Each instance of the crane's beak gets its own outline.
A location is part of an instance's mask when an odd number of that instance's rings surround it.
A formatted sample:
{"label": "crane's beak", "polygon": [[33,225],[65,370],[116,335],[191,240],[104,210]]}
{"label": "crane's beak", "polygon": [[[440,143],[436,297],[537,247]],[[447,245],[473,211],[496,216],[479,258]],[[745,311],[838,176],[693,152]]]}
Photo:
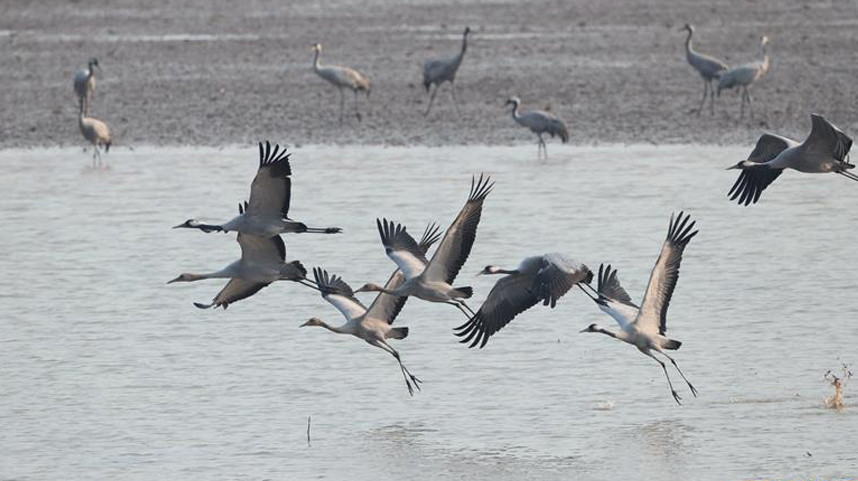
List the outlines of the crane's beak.
{"label": "crane's beak", "polygon": [[300,325],[299,328],[301,327],[305,327],[309,325],[310,325],[310,321],[306,321],[306,322]]}
{"label": "crane's beak", "polygon": [[177,282],[181,279],[181,276],[178,276],[178,277],[171,280],[166,283],[169,284]]}

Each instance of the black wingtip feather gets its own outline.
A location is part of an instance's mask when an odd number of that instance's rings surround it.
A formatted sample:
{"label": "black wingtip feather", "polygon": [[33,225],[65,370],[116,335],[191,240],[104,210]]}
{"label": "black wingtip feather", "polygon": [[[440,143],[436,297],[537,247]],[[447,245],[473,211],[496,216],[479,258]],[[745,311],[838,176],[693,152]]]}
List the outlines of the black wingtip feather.
{"label": "black wingtip feather", "polygon": [[276,143],[272,152],[270,141],[265,141],[265,148],[261,142],[259,143],[260,157],[260,169],[265,168],[269,168],[271,177],[286,177],[291,175],[291,167],[289,163],[290,153],[284,148],[281,153],[279,144]]}

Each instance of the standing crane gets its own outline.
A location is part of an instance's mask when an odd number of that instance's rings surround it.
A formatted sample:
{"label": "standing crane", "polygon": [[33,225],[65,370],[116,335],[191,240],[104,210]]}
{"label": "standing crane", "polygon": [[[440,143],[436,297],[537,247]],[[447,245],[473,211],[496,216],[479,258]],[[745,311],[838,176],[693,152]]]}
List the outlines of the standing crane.
{"label": "standing crane", "polygon": [[738,204],[747,206],[758,201],[762,192],[787,168],[806,173],[836,173],[852,180],[858,181],[858,175],[847,171],[855,168],[855,164],[848,163],[847,156],[852,144],[852,139],[823,117],[817,114],[811,114],[812,128],[807,138],[801,143],[788,138],[768,133],[761,136],[747,160],[741,161],[727,169],[737,169],[742,171],[728,194],[731,200],[739,199]]}
{"label": "standing crane", "polygon": [[423,85],[428,95],[432,86],[434,83],[435,87],[431,94],[429,103],[423,116],[428,116],[438,90],[443,83],[448,81],[450,82],[452,95],[457,113],[460,113],[455,87],[455,77],[462,60],[467,49],[467,44],[468,36],[471,31],[469,27],[466,27],[463,33],[462,44],[460,52],[456,55],[452,57],[441,59],[432,59],[424,61],[423,70]]}
{"label": "standing crane", "polygon": [[769,41],[766,36],[762,36],[760,42],[760,51],[761,59],[757,61],[746,63],[729,69],[721,75],[718,85],[718,94],[719,98],[722,90],[731,89],[738,86],[742,89],[741,98],[740,117],[744,117],[745,104],[747,103],[751,116],[753,116],[752,99],[748,89],[751,85],[767,73],[770,65],[767,49]]}
{"label": "standing crane", "polygon": [[475,239],[484,200],[494,185],[489,178],[481,176],[478,181],[473,178],[469,198],[457,217],[447,230],[431,260],[427,261],[425,254],[403,226],[387,220],[377,220],[377,225],[387,256],[394,261],[407,279],[403,284],[394,289],[367,283],[355,292],[382,292],[396,296],[414,296],[426,301],[454,305],[468,317],[475,315],[463,300],[472,297],[473,291],[470,286],[453,287],[452,283],[468,258]]}
{"label": "standing crane", "polygon": [[595,322],[580,332],[601,333],[635,346],[640,352],[656,361],[662,367],[674,400],[681,405],[681,398],[673,387],[664,362],[652,353],[658,352],[669,360],[684,379],[695,398],[698,392],[684,375],[672,357],[664,351],[680,349],[682,342],[666,337],[666,317],[668,307],[679,277],[679,270],[683,252],[687,244],[699,232],[694,229],[696,221],[688,222],[691,217],[681,212],[676,218],[672,215],[666,240],[663,244],[660,255],[653,269],[640,308],[632,302],[630,297],[620,285],[615,272],[609,267],[600,266],[598,286],[595,296],[582,288],[597,304],[599,308],[613,317],[620,326],[620,330],[615,332],[599,327]]}
{"label": "standing crane", "polygon": [[84,138],[93,145],[93,168],[100,168],[104,166],[102,162],[99,147],[103,147],[105,152],[108,152],[112,143],[112,137],[109,129],[106,123],[100,120],[90,117],[85,116],[83,103],[79,108],[79,129]]}
{"label": "standing crane", "polygon": [[306,280],[306,268],[298,261],[287,262],[285,244],[279,235],[267,238],[265,237],[239,233],[237,239],[241,249],[241,258],[233,262],[221,270],[203,274],[184,273],[169,281],[168,284],[178,282],[192,282],[207,279],[227,278],[231,280],[226,285],[214,298],[210,304],[194,303],[199,309],[208,309],[212,307],[222,307],[226,309],[230,304],[251,296],[273,282],[281,280],[293,281],[315,289],[317,287]]}
{"label": "standing crane", "polygon": [[728,65],[719,59],[698,52],[693,49],[692,42],[692,37],[694,33],[694,25],[687,24],[679,31],[687,31],[688,35],[685,44],[686,55],[688,63],[700,74],[704,82],[704,93],[696,115],[700,116],[708,95],[710,98],[710,113],[714,114],[715,91],[712,84],[713,80],[718,80],[721,75],[728,69]]}
{"label": "standing crane", "polygon": [[560,137],[563,144],[568,141],[569,136],[566,124],[562,119],[550,112],[538,110],[525,111],[519,115],[520,98],[513,96],[507,100],[504,106],[509,105],[513,105],[512,114],[513,120],[520,125],[529,129],[538,136],[538,158],[544,149],[545,156],[547,159],[547,148],[543,136],[545,133],[550,134],[552,138],[556,135]]}
{"label": "standing crane", "polygon": [[[329,325],[317,317],[313,317],[299,327],[318,326],[339,334],[349,334],[364,340],[369,344],[390,353],[397,361],[410,395],[414,395],[414,388],[420,390],[420,380],[403,365],[400,355],[386,340],[391,339],[405,339],[409,332],[409,327],[392,327],[393,323],[401,309],[404,299],[381,292],[367,309],[355,296],[350,286],[339,277],[319,268],[314,268],[314,277],[322,297],[340,311],[347,320],[344,324],[337,327]],[[404,279],[394,275],[388,282],[386,288],[394,290]]]}
{"label": "standing crane", "polygon": [[239,215],[222,225],[202,224],[191,218],[173,228],[195,228],[207,233],[216,231],[221,232],[237,232],[265,237],[270,237],[283,233],[320,233],[329,234],[342,232],[339,227],[312,228],[288,218],[291,195],[291,168],[286,150],[280,151],[280,146],[275,143],[273,151],[268,141],[259,144],[259,167],[251,185],[250,200],[243,205],[239,204]]}
{"label": "standing crane", "polygon": [[100,71],[100,67],[97,58],[94,57],[89,60],[87,68],[79,69],[75,74],[73,80],[74,91],[78,99],[80,107],[85,115],[89,115],[89,107],[90,99],[95,89],[96,85],[95,71],[96,67]]}
{"label": "standing crane", "polygon": [[464,324],[456,328],[455,336],[464,337],[459,342],[464,343],[471,342],[470,348],[477,346],[483,348],[490,337],[503,328],[519,314],[529,309],[540,302],[553,309],[560,298],[576,285],[583,283],[587,284],[592,280],[593,274],[587,266],[570,259],[558,253],[553,253],[525,258],[515,269],[509,270],[496,266],[487,266],[478,274],[506,274],[496,282],[477,313]]}
{"label": "standing crane", "polygon": [[339,123],[343,123],[344,103],[344,89],[351,89],[354,93],[354,101],[355,115],[359,122],[363,119],[358,109],[358,92],[365,91],[368,100],[371,92],[370,78],[366,75],[354,69],[340,66],[321,66],[319,59],[322,47],[318,42],[311,48],[315,52],[314,67],[314,71],[322,78],[338,88],[341,100],[340,105]]}

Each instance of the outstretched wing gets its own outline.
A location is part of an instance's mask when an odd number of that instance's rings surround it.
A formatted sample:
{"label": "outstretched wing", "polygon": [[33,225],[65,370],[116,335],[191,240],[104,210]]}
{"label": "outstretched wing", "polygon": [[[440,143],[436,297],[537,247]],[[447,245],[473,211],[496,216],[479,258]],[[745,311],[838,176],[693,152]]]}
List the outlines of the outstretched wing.
{"label": "outstretched wing", "polygon": [[392,260],[396,263],[398,267],[405,275],[407,280],[419,276],[423,271],[428,262],[425,256],[425,251],[421,250],[417,243],[407,232],[405,227],[400,224],[396,224],[386,219],[381,220],[377,219],[377,227],[387,255]]}
{"label": "outstretched wing", "polygon": [[687,244],[698,232],[697,230],[692,231],[697,221],[689,222],[690,216],[681,212],[676,218],[672,215],[668,234],[663,246],[659,257],[654,267],[637,317],[634,321],[643,332],[666,334],[666,316],[671,298],[679,277],[679,270],[683,252]]}
{"label": "outstretched wing", "polygon": [[262,143],[259,143],[260,163],[257,173],[252,183],[249,203],[246,209],[247,215],[275,218],[286,218],[289,210],[291,191],[291,168],[289,162],[289,155],[284,148],[281,153],[279,145],[275,144],[272,152],[270,143],[266,140],[264,148]]}
{"label": "outstretched wing", "polygon": [[[386,320],[388,324],[392,324],[405,304],[408,298],[404,297],[394,296],[381,292],[376,297],[367,310],[367,316],[376,319]],[[432,245],[440,238],[439,227],[434,223],[428,225],[418,246],[421,251],[425,254]],[[394,290],[402,285],[406,279],[401,270],[397,269],[390,277],[385,285],[386,290]]]}
{"label": "outstretched wing", "polygon": [[533,290],[534,276],[522,274],[511,274],[503,277],[497,281],[475,316],[470,319],[464,324],[456,328],[455,335],[461,337],[460,343],[471,343],[469,347],[472,348],[478,345],[483,348],[490,337],[503,328],[519,314],[532,307],[540,301],[539,295]]}
{"label": "outstretched wing", "polygon": [[832,124],[823,117],[817,114],[811,114],[812,122],[812,128],[810,133],[804,143],[803,148],[809,151],[815,152],[822,155],[831,156],[839,161],[843,161],[851,148],[852,143],[852,139],[841,130]]}
{"label": "outstretched wing", "polygon": [[542,265],[535,277],[532,289],[542,301],[544,305],[554,308],[558,300],[564,295],[575,285],[581,282],[589,283],[594,275],[587,266],[567,258],[559,253],[551,253],[542,256]]}
{"label": "outstretched wing", "polygon": [[484,177],[482,173],[478,181],[473,177],[469,198],[457,217],[447,230],[441,243],[427,266],[427,274],[429,279],[441,281],[452,284],[469,255],[475,239],[484,200],[491,191],[494,184],[490,182],[490,176]]}
{"label": "outstretched wing", "polygon": [[225,286],[214,298],[211,304],[194,303],[195,306],[202,309],[207,309],[213,307],[221,307],[225,309],[231,304],[238,301],[249,297],[255,294],[260,290],[271,283],[261,283],[249,281],[242,279],[232,278]]}
{"label": "outstretched wing", "polygon": [[[757,202],[762,192],[782,173],[782,169],[770,169],[762,165],[758,168],[749,168],[742,171],[728,194],[731,201],[739,198],[738,203],[746,206]],[[798,144],[790,139],[776,135],[766,133],[759,138],[756,145],[747,160],[754,163],[763,164],[775,159],[783,150]]]}
{"label": "outstretched wing", "polygon": [[320,268],[316,267],[313,271],[317,286],[323,298],[335,307],[349,320],[356,318],[364,314],[368,311],[359,300],[355,297],[351,288],[341,277],[334,275],[329,275],[328,272]]}
{"label": "outstretched wing", "polygon": [[242,251],[242,260],[253,262],[266,263],[274,264],[285,261],[286,252],[284,243],[281,237],[278,235],[268,238],[261,236],[239,233],[237,239]]}
{"label": "outstretched wing", "polygon": [[632,302],[631,298],[625,290],[620,284],[616,270],[612,270],[610,265],[601,264],[599,270],[597,289],[599,296],[595,301],[601,310],[611,316],[622,328],[635,320],[639,311],[639,307]]}

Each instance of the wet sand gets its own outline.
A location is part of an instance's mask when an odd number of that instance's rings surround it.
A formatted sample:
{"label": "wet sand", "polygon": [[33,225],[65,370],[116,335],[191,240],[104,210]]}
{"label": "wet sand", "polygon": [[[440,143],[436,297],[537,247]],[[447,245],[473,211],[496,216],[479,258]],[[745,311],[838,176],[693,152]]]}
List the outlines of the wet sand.
{"label": "wet sand", "polygon": [[[849,133],[858,127],[854,109],[858,66],[854,61],[858,35],[858,5],[851,1],[687,1],[673,0],[598,2],[583,1],[446,3],[437,1],[237,2],[218,1],[163,2],[110,1],[36,2],[9,0],[0,2],[0,148],[81,144],[70,78],[92,56],[98,57],[103,69],[92,105],[92,115],[109,122],[118,145],[167,144],[217,145],[254,143],[263,137],[293,144],[314,143],[407,145],[508,144],[535,141],[531,134],[513,123],[502,106],[509,95],[521,96],[525,109],[550,107],[568,121],[572,143],[751,143],[763,129],[802,138],[809,129],[809,112],[820,112]],[[759,35],[770,36],[772,65],[769,75],[753,87],[755,118],[739,120],[739,98],[734,91],[721,96],[715,116],[694,114],[702,92],[702,81],[684,59],[684,33],[676,31],[688,20],[697,26],[695,47],[735,65],[757,58]],[[374,85],[369,108],[361,124],[353,117],[338,125],[338,91],[313,74],[311,44],[323,43],[323,63],[349,65],[370,74]],[[448,85],[439,92],[433,112],[425,119],[422,114],[428,99],[422,87],[421,71],[423,59],[450,56],[459,49],[461,29],[469,24],[474,32],[457,80],[461,114],[455,111]]]}

